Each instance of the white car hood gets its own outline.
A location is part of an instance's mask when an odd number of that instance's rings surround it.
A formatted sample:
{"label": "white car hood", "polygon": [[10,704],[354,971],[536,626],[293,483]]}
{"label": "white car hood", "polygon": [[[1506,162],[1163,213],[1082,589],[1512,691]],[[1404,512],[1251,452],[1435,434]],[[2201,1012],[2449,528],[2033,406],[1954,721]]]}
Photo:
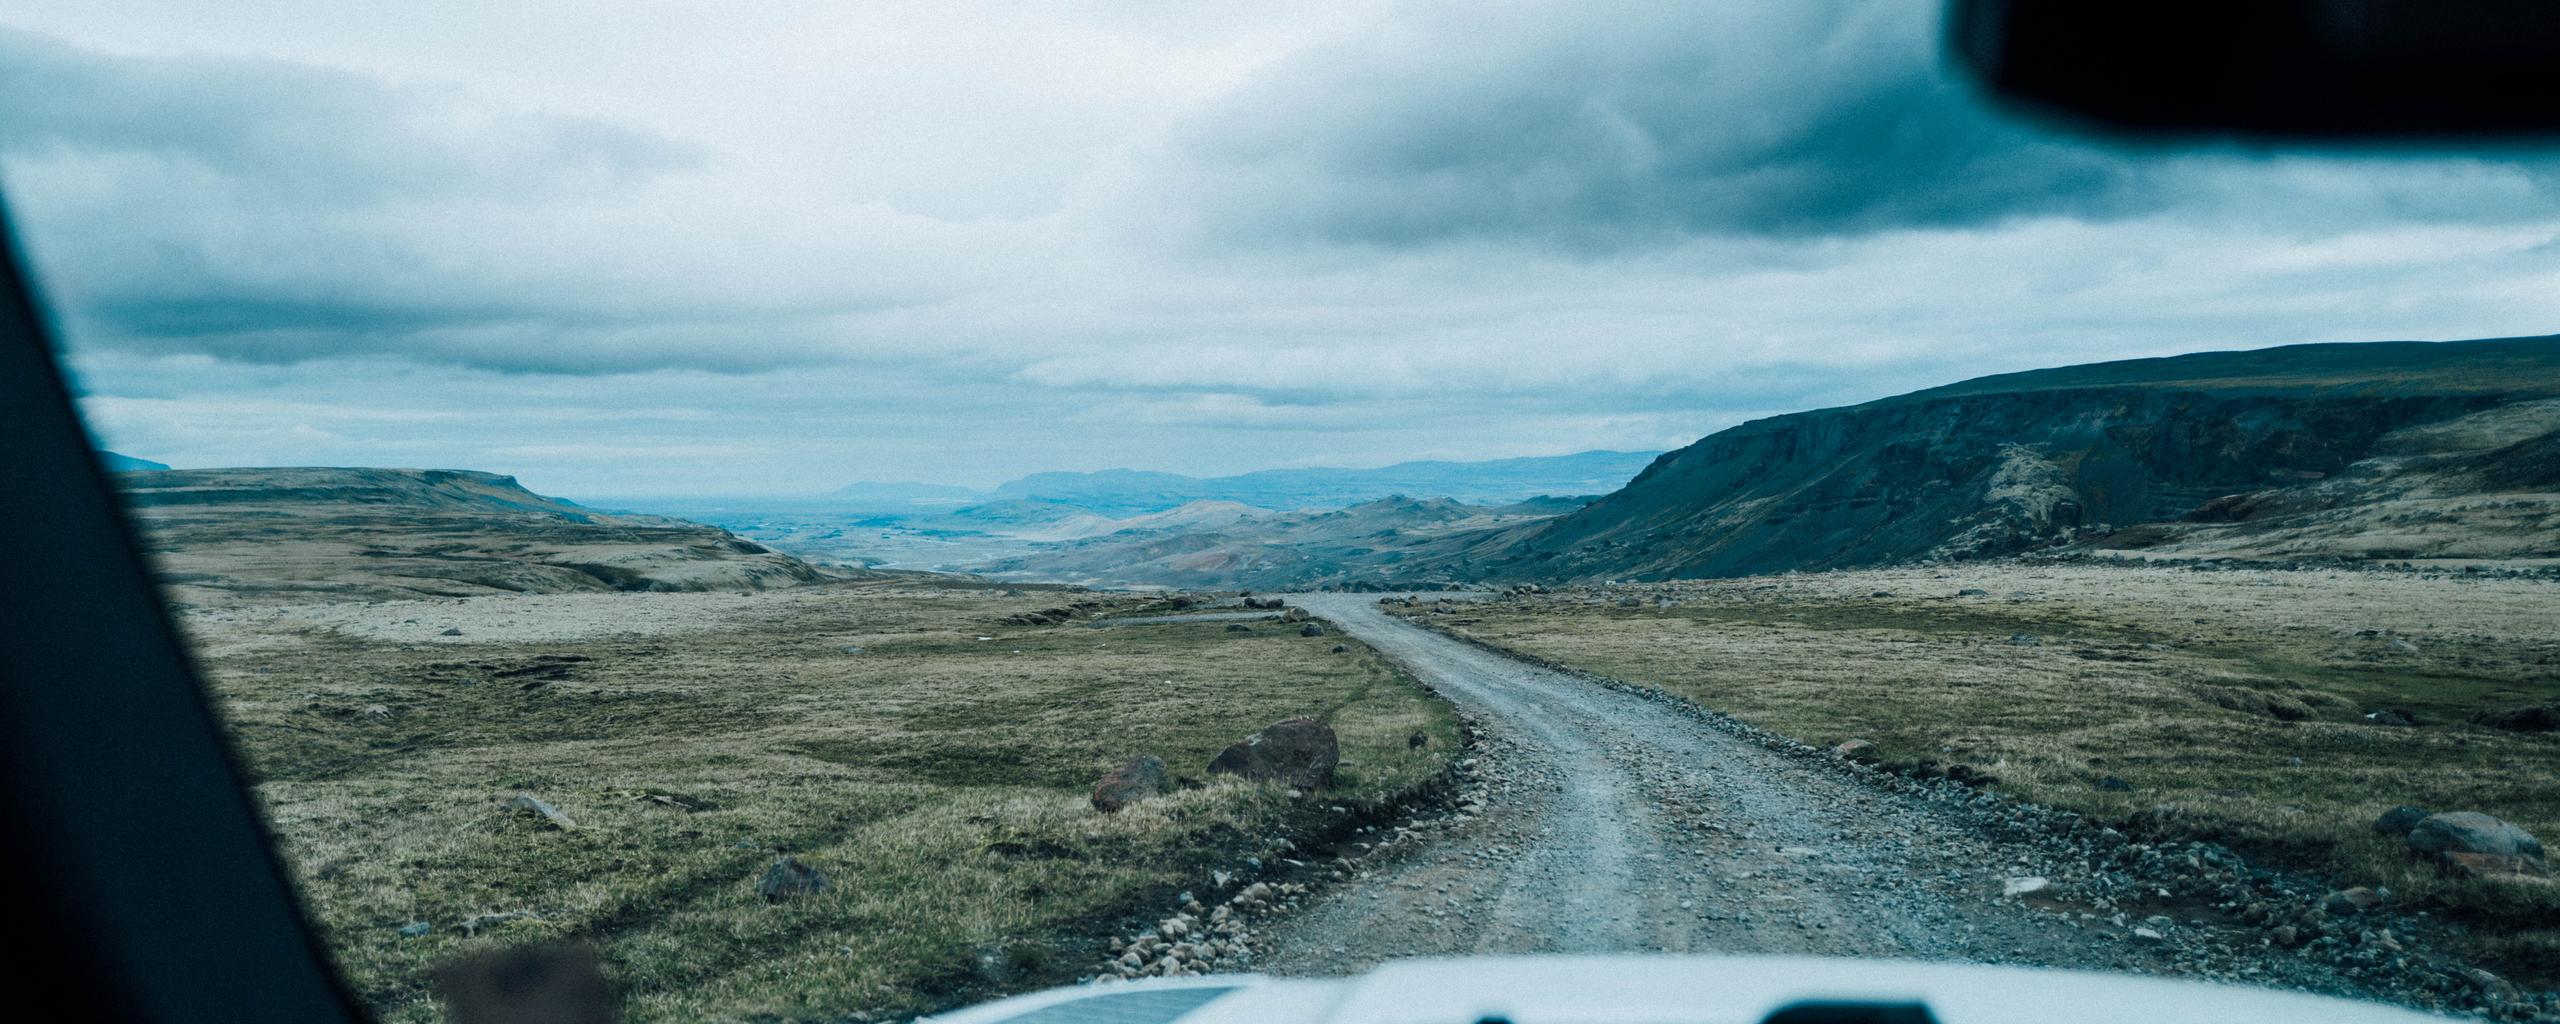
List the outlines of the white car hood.
{"label": "white car hood", "polygon": [[2000,966],[1795,957],[1552,956],[1421,959],[1391,963],[1359,976],[1317,979],[1236,975],[1091,984],[1010,998],[934,1018],[940,1024],[1462,1024],[1498,1019],[1513,1024],[1755,1024],[1781,1009],[1808,1002],[1923,1005],[1939,1024],[2199,1024],[2281,1022],[2312,1024],[2407,1024],[2448,1019],[2398,1007],[2265,989],[2112,974]]}

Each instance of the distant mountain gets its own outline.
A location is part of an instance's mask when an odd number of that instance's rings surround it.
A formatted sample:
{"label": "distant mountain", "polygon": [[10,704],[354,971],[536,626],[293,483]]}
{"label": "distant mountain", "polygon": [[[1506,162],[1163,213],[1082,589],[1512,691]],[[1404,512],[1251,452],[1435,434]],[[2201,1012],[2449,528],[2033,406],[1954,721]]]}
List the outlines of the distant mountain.
{"label": "distant mountain", "polygon": [[2560,337],[2441,343],[2320,344],[2103,363],[1986,377],[1859,405],[1779,416],[1742,424],[1660,457],[1625,487],[1569,515],[1459,539],[1396,570],[1483,580],[1711,577],[2005,554],[2044,547],[2111,555],[2277,558],[2560,558]]}
{"label": "distant mountain", "polygon": [[125,455],[101,449],[99,453],[107,468],[113,472],[163,471],[172,468],[167,464]]}
{"label": "distant mountain", "polygon": [[1473,504],[1506,504],[1544,495],[1585,495],[1614,491],[1653,459],[1654,453],[1590,451],[1570,455],[1467,462],[1417,461],[1370,469],[1315,468],[1266,470],[1232,476],[1200,478],[1168,473],[1117,469],[1086,473],[1054,472],[1035,474],[1000,484],[995,493],[1002,498],[1063,503],[1110,516],[1159,512],[1202,501],[1230,502],[1273,510],[1337,509],[1398,495],[1428,495]]}
{"label": "distant mountain", "polygon": [[1557,515],[1580,506],[1581,499],[1542,498],[1505,506],[1470,505],[1444,498],[1419,499],[1396,495],[1335,510],[1280,512],[1229,502],[1196,502],[1167,511],[1115,521],[1111,530],[970,567],[988,575],[1105,585],[1146,585],[1191,588],[1287,589],[1358,584],[1396,565],[1414,552],[1440,542]]}
{"label": "distant mountain", "polygon": [[150,543],[162,581],[188,603],[290,595],[379,598],[556,592],[749,590],[816,582],[823,576],[801,561],[703,524],[656,516],[608,514],[526,490],[511,477],[470,471],[358,468],[250,468],[161,471],[120,477],[123,493]]}

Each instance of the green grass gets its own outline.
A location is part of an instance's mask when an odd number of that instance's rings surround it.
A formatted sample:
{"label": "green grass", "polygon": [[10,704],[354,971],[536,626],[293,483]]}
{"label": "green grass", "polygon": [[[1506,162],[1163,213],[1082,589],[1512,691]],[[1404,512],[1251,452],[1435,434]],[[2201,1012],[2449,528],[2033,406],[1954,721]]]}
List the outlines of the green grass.
{"label": "green grass", "polygon": [[[2468,723],[2474,713],[2560,699],[2560,587],[2537,581],[2476,582],[2312,573],[2186,573],[2171,570],[1972,568],[1951,571],[1897,570],[1606,589],[1596,601],[1577,593],[1424,617],[1493,644],[1620,679],[1656,686],[1812,744],[1868,739],[1887,760],[1905,766],[1966,766],[1996,778],[1995,789],[2121,825],[2219,839],[2253,854],[2357,884],[2387,885],[2414,907],[2429,907],[2477,927],[2476,952],[2539,984],[2560,979],[2560,885],[2444,880],[2368,825],[2394,804],[2494,813],[2551,841],[2560,840],[2560,735],[2504,732]],[[2359,716],[2378,707],[2406,708],[2427,724],[2416,729],[2370,725]],[[2097,788],[2110,774],[2135,785],[2130,794]],[[1954,599],[1956,588],[1978,585],[1995,596]]]}
{"label": "green grass", "polygon": [[[1004,616],[1061,603],[1057,594],[846,587],[769,595],[770,607],[699,632],[542,643],[398,644],[275,623],[203,633],[216,689],[307,902],[352,984],[387,1021],[436,1019],[427,977],[434,964],[475,949],[564,936],[594,939],[633,1020],[809,1020],[910,1013],[1009,988],[1067,980],[1102,960],[1100,934],[1124,916],[1165,910],[1175,892],[1323,822],[1323,805],[1390,801],[1441,772],[1458,736],[1451,713],[1370,653],[1330,654],[1335,639],[1272,629],[1228,634],[1219,622],[1115,628],[1002,626]],[[1325,715],[1340,733],[1345,764],[1336,790],[1315,801],[1203,773],[1219,748],[1294,713]],[[1104,816],[1085,803],[1095,778],[1141,753],[1164,757],[1180,784],[1170,797]],[[756,898],[752,884],[780,850],[822,870],[833,884],[827,893],[773,905]],[[515,792],[532,792],[578,820],[568,832],[500,804]],[[465,935],[463,921],[516,910],[536,914]],[[685,601],[690,595],[596,595],[595,602]],[[1436,739],[1422,751],[1406,747],[1415,730]],[[433,927],[421,938],[399,934],[415,920]]]}

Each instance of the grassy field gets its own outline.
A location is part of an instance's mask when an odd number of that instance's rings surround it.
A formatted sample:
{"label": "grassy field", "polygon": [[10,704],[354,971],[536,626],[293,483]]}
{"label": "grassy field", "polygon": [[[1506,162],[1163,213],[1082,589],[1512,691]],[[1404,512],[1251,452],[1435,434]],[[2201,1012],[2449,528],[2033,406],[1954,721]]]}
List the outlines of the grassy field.
{"label": "grassy field", "polygon": [[[2477,925],[2477,953],[2538,984],[2560,983],[2560,885],[2443,880],[2368,825],[2394,804],[2492,812],[2560,847],[2560,734],[2508,732],[2471,723],[2473,714],[2560,700],[2560,585],[2550,581],[2429,579],[2415,574],[2187,571],[2162,568],[1985,566],[1867,571],[1580,590],[1417,614],[1456,632],[1567,665],[1671,691],[1813,744],[1868,739],[1889,762],[1986,772],[2000,791],[2130,826],[2205,836],[2352,883],[2386,885],[2406,901]],[[2421,726],[2374,725],[2360,716],[2381,708],[2406,709]],[[2131,784],[2131,792],[2099,787],[2109,775]]]}
{"label": "grassy field", "polygon": [[[467,950],[566,936],[594,939],[633,1020],[815,1020],[913,1012],[1003,989],[1069,980],[1101,961],[1100,933],[1124,915],[1170,910],[1174,893],[1322,823],[1328,805],[1387,800],[1438,774],[1457,743],[1449,711],[1371,654],[1266,624],[1235,634],[1216,622],[1121,627],[1005,625],[1004,618],[1081,595],[871,583],[756,594],[580,594],[196,611],[187,620],[300,886],[351,982],[386,1021],[435,1020],[428,970]],[[1344,763],[1336,789],[1316,800],[1202,775],[1219,748],[1294,713],[1323,715],[1340,731]],[[1141,753],[1164,757],[1181,785],[1173,795],[1106,816],[1087,806],[1089,787],[1108,768]],[[825,872],[830,891],[774,904],[756,897],[755,880],[782,852]],[[521,792],[551,803],[577,823],[566,830],[503,803]],[[1436,741],[1409,751],[1416,730]]]}

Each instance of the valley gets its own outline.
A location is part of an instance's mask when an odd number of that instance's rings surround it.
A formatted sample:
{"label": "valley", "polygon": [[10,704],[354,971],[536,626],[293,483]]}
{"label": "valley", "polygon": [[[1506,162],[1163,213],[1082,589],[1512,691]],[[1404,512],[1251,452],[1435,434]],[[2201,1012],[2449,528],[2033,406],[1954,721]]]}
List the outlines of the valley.
{"label": "valley", "polygon": [[[380,469],[129,470],[118,477],[288,863],[351,984],[385,1020],[434,1020],[433,969],[460,954],[564,938],[594,942],[633,1019],[887,1020],[1075,979],[1352,970],[1418,953],[1792,952],[2034,964],[2202,977],[2523,1019],[2560,1014],[2560,897],[2534,835],[2560,835],[2549,792],[2560,770],[2560,484],[2549,457],[2560,419],[2550,340],[2333,352],[2321,346],[2043,371],[1741,425],[1654,460],[1623,487],[1593,497],[1504,494],[1501,468],[1444,498],[1334,488],[1287,509],[1198,494],[1165,479],[1074,473],[1007,497],[875,484],[819,502],[569,503],[486,472]],[[2466,861],[2414,848],[2410,820],[2473,813],[2525,839]]]}

